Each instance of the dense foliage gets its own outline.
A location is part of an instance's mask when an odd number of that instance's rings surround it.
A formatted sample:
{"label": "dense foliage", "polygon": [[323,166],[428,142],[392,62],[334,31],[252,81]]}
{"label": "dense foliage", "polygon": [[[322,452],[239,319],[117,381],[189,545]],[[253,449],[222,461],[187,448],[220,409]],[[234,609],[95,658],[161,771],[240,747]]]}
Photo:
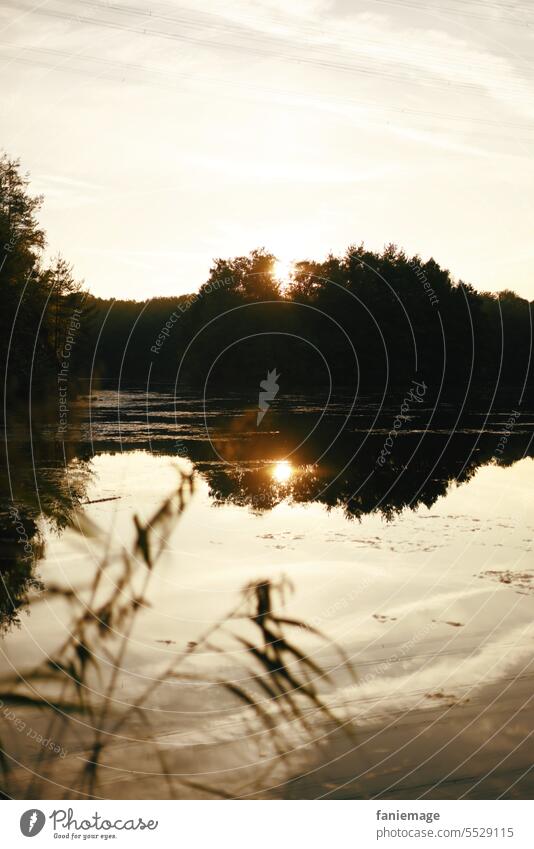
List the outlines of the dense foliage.
{"label": "dense foliage", "polygon": [[33,197],[16,161],[0,158],[0,228],[1,354],[10,391],[25,395],[31,383],[33,393],[63,378],[75,393],[80,379],[142,385],[176,381],[181,385],[254,392],[270,368],[283,375],[285,391],[305,391],[329,385],[380,394],[388,387],[405,385],[415,375],[426,381],[434,398],[441,392],[463,396],[468,389],[523,387],[530,376],[531,330],[531,304],[507,288],[498,295],[477,292],[471,285],[456,281],[435,260],[409,256],[392,244],[379,253],[352,245],[342,257],[328,256],[323,262],[299,261],[286,281],[276,279],[276,258],[261,248],[248,256],[214,260],[208,279],[195,295],[134,301],[96,298],[83,292],[67,262],[58,256],[50,265],[43,262],[45,236],[36,219],[43,198]]}

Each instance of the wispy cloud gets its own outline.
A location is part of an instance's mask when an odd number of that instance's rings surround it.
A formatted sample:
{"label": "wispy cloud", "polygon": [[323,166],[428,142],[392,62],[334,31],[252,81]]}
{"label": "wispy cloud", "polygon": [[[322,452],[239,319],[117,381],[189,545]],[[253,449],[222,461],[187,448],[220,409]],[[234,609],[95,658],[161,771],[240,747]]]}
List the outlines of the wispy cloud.
{"label": "wispy cloud", "polygon": [[[45,193],[62,250],[83,262],[82,274],[95,288],[131,287],[131,277],[118,268],[92,265],[83,243],[85,231],[104,250],[112,249],[114,237],[136,249],[140,240],[157,253],[176,249],[176,227],[191,250],[178,261],[175,277],[187,291],[199,284],[209,265],[204,230],[250,233],[251,246],[265,243],[265,224],[277,243],[287,245],[292,231],[300,245],[304,233],[322,233],[315,252],[361,238],[376,246],[393,239],[412,249],[435,253],[461,277],[467,268],[502,265],[496,222],[488,216],[492,205],[503,211],[520,256],[525,209],[514,206],[515,192],[527,192],[534,179],[528,151],[534,137],[533,85],[529,62],[530,36],[509,11],[486,10],[478,3],[358,0],[298,0],[290,5],[277,0],[203,0],[202,4],[169,2],[109,4],[103,0],[49,0],[36,6],[31,0],[7,0],[0,11],[0,65],[3,78],[5,138],[33,172],[37,188]],[[465,237],[467,221],[471,222],[473,253],[483,237],[488,243],[485,265],[477,263]],[[507,179],[486,182],[487,197],[481,206],[479,194],[489,163]],[[531,286],[527,260],[517,271],[516,288]],[[68,213],[83,206],[83,227]],[[456,203],[450,192],[459,185],[466,189]],[[322,227],[314,220],[320,210]]]}

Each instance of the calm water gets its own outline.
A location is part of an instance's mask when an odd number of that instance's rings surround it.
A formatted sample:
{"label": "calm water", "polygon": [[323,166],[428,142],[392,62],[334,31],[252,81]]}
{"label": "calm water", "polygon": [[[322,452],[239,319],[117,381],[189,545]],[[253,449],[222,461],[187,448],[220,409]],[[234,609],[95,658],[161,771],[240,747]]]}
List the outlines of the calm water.
{"label": "calm water", "polygon": [[[16,500],[29,536],[39,532],[45,547],[36,572],[44,584],[83,587],[99,556],[94,542],[63,528],[71,504],[84,504],[88,516],[109,533],[115,547],[133,542],[133,513],[147,519],[176,484],[176,466],[197,471],[199,487],[151,577],[149,609],[144,610],[133,633],[119,684],[126,702],[180,651],[235,605],[240,589],[251,580],[288,576],[294,586],[285,615],[304,619],[318,627],[348,653],[359,675],[356,686],[339,667],[333,649],[317,649],[317,660],[332,670],[335,686],[324,690],[324,699],[356,724],[358,736],[351,742],[315,717],[313,745],[295,737],[296,752],[289,766],[277,771],[264,795],[331,796],[521,796],[532,795],[532,727],[534,472],[531,443],[534,417],[523,411],[501,454],[496,451],[511,410],[441,408],[439,414],[419,403],[399,430],[384,466],[376,464],[403,400],[380,409],[374,400],[339,399],[324,411],[324,399],[281,398],[257,428],[255,400],[175,398],[172,393],[101,392],[74,408],[67,442],[59,442],[46,414],[33,420],[31,447],[25,427],[10,423],[9,460]],[[244,741],[245,718],[204,691],[174,686],[159,689],[150,707],[160,730],[159,744],[195,774],[209,772],[211,783],[247,796],[259,756]],[[59,645],[69,624],[65,605],[52,597],[37,605],[4,635],[2,669],[25,670]],[[160,796],[162,780],[153,774],[145,744],[118,739],[100,795]],[[234,668],[233,658],[206,651],[194,661],[209,681]],[[65,776],[85,749],[84,733],[69,727],[61,740],[68,754],[61,767]],[[13,795],[23,795],[26,777],[21,767],[13,776]],[[21,763],[36,757],[21,741]]]}

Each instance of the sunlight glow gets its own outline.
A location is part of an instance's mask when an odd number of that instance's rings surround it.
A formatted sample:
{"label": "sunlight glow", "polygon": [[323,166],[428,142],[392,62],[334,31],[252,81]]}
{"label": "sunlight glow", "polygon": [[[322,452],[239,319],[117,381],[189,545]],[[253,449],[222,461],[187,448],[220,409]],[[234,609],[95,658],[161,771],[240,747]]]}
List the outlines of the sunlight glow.
{"label": "sunlight glow", "polygon": [[274,480],[278,483],[286,483],[291,477],[293,473],[293,468],[290,462],[286,460],[282,461],[278,461],[274,466],[272,470],[272,476]]}
{"label": "sunlight glow", "polygon": [[281,285],[283,287],[288,285],[294,270],[294,261],[285,258],[281,258],[276,260],[273,266],[273,274],[276,279]]}

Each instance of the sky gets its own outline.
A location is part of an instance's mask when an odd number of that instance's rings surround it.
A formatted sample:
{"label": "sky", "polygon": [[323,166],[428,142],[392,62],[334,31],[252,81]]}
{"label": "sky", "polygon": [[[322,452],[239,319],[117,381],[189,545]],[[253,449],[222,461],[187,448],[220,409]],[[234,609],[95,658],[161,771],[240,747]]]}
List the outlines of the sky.
{"label": "sky", "polygon": [[206,280],[213,258],[234,256],[264,245],[284,263],[301,259],[319,259],[361,242],[376,250],[391,242],[426,259],[432,256],[457,278],[489,292],[509,288],[534,299],[533,205],[534,201],[534,5],[525,0],[283,0],[155,0],[3,0],[0,9],[1,147],[30,173],[32,190],[46,196],[40,220],[48,233],[50,256],[61,250],[90,291],[103,297],[137,298],[193,292]]}

